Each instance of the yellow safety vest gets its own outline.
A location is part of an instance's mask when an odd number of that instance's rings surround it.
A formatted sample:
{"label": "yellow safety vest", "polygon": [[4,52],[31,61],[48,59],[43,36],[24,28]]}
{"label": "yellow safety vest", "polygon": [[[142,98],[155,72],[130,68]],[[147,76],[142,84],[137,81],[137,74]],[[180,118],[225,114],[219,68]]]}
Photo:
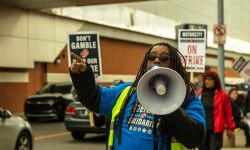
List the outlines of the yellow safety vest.
{"label": "yellow safety vest", "polygon": [[109,137],[108,144],[108,150],[112,150],[113,148],[114,133],[115,119],[118,114],[119,114],[123,101],[125,98],[131,86],[129,86],[125,88],[120,95],[115,105],[112,110],[112,115],[110,125]]}
{"label": "yellow safety vest", "polygon": [[[116,117],[119,113],[123,102],[131,86],[129,86],[125,88],[120,95],[115,105],[112,110],[112,115],[111,119],[109,135],[108,144],[108,150],[113,150],[114,134],[115,119]],[[188,150],[187,148],[180,143],[179,143],[175,141],[176,142],[171,142],[171,150]]]}

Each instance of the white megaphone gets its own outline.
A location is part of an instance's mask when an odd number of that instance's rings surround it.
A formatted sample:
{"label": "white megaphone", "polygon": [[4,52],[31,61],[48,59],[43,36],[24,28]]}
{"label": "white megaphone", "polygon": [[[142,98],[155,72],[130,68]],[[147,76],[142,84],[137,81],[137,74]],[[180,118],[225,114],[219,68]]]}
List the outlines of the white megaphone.
{"label": "white megaphone", "polygon": [[162,67],[154,66],[147,72],[142,76],[138,83],[137,88],[137,96],[140,103],[144,108],[152,113],[152,114],[163,115],[169,114],[174,111],[178,109],[182,104],[185,98],[186,92],[186,88],[185,83],[183,79],[180,75],[180,74],[173,70],[168,68]]}

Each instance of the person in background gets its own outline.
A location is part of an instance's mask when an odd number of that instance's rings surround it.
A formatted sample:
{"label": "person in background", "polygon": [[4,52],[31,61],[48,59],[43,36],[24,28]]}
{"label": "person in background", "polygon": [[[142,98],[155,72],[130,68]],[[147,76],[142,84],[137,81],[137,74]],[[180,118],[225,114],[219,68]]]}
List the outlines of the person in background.
{"label": "person in background", "polygon": [[246,114],[244,104],[242,102],[243,100],[239,98],[238,90],[237,88],[233,88],[229,90],[228,95],[231,102],[232,110],[236,127],[241,128],[244,132],[246,139],[246,147],[250,147],[250,129],[246,121],[247,121],[245,116]]}
{"label": "person in background", "polygon": [[210,71],[206,71],[203,76],[204,80],[202,88],[198,90],[197,95],[201,97],[200,98],[204,107],[206,116],[206,137],[202,144],[199,148],[201,150],[219,150],[222,148],[223,142],[223,133],[225,129],[225,128],[227,124],[227,134],[228,138],[232,138],[235,127],[235,125],[232,113],[232,109],[227,95],[225,91],[222,89],[220,80],[216,72]]}
{"label": "person in background", "polygon": [[[171,150],[169,149],[176,150],[175,147],[179,145],[178,149],[193,148],[200,145],[205,136],[205,113],[201,102],[196,95],[195,97],[194,86],[190,81],[182,61],[184,58],[182,54],[174,47],[167,43],[157,43],[149,48],[145,55],[134,82],[126,82],[116,86],[107,88],[100,85],[96,85],[95,79],[91,67],[79,57],[73,53],[70,55],[75,59],[69,68],[72,81],[81,102],[89,109],[95,112],[108,116],[114,116],[114,121],[111,122],[111,127],[108,146],[108,150]],[[162,67],[171,68],[180,74],[185,81],[186,89],[186,96],[181,107],[169,114],[160,116],[153,114],[145,109],[139,102],[137,98],[136,89],[138,83],[141,77],[155,65]],[[152,99],[153,104],[158,99]],[[176,140],[172,142],[172,137]],[[182,144],[176,144],[177,142]],[[118,115],[115,114],[116,111]]]}

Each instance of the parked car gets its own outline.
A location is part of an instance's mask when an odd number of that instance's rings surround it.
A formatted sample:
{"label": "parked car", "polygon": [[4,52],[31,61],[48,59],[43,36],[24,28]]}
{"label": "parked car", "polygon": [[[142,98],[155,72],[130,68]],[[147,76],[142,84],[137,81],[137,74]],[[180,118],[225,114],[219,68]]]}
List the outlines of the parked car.
{"label": "parked car", "polygon": [[23,119],[19,117],[12,115],[10,111],[0,108],[0,149],[3,150],[32,150],[33,148],[33,140],[32,131],[31,127],[29,123]]}
{"label": "parked car", "polygon": [[91,126],[90,123],[89,114],[89,110],[85,107],[78,101],[75,101],[68,105],[65,112],[65,119],[64,121],[66,129],[67,130],[71,132],[71,137],[72,135],[73,139],[78,140],[84,139],[86,133],[106,133],[106,127],[105,120],[105,116],[99,115],[95,113],[93,113],[94,121],[94,126]]}
{"label": "parked car", "polygon": [[29,96],[25,102],[24,107],[24,112],[26,117],[28,121],[35,121],[40,118],[56,118],[59,120],[63,121],[64,119],[65,114],[65,110],[68,105],[69,104],[74,101],[74,98],[72,93],[74,90],[72,83],[51,83],[53,84],[48,84],[40,91],[36,93],[38,94],[31,96]]}
{"label": "parked car", "polygon": [[[74,91],[73,97],[75,97],[76,101],[72,102],[66,109],[65,114],[65,121],[64,119],[66,130],[70,131],[73,138],[73,139],[78,140],[84,139],[86,133],[103,133],[108,135],[109,133],[109,127],[111,118],[110,117],[106,117],[102,115],[99,115],[95,113],[93,113],[94,121],[94,126],[90,126],[89,112],[87,108],[85,107],[78,101],[76,100],[78,99],[76,94]],[[114,80],[110,87],[116,86],[122,83],[123,83],[123,81],[118,79],[119,80]]]}

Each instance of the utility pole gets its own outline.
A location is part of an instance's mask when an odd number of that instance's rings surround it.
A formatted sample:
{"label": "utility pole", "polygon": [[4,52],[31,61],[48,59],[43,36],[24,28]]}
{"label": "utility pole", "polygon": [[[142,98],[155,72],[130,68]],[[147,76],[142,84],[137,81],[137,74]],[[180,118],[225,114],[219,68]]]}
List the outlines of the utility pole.
{"label": "utility pole", "polygon": [[[218,58],[217,56],[218,62],[218,74],[220,78],[222,87],[223,88],[225,87],[225,83],[224,68],[224,44],[218,44]],[[218,0],[218,24],[219,24],[223,25],[224,23],[224,4],[223,0]]]}

